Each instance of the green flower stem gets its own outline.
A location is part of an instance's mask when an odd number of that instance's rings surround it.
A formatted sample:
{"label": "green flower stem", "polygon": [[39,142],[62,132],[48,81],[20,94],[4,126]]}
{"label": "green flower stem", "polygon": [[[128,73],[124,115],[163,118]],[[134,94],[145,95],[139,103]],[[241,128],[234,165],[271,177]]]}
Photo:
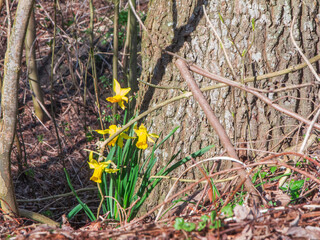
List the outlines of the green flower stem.
{"label": "green flower stem", "polygon": [[[122,132],[133,124],[149,114],[150,113],[169,104],[182,99],[188,98],[192,96],[192,92],[184,92],[184,93],[176,97],[174,97],[165,101],[146,111],[130,121],[119,130],[113,135],[111,136],[102,143],[100,151],[100,155],[103,156],[103,153],[107,144],[120,134]],[[280,71],[269,73],[260,76],[254,77],[249,77],[244,79],[242,82],[247,83],[255,81],[260,81],[266,79],[275,77],[294,72],[303,68],[307,66],[307,63],[301,63],[303,64],[296,65]],[[220,88],[227,87],[228,85],[221,83],[206,87],[199,89],[202,91],[208,91]],[[308,60],[311,63],[313,63],[319,60],[320,60],[320,54]]]}

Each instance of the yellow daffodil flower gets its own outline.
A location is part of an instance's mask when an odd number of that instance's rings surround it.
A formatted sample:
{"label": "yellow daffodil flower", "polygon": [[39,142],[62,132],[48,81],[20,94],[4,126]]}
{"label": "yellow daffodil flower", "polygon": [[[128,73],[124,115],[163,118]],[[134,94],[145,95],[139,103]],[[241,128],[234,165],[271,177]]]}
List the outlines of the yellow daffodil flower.
{"label": "yellow daffodil flower", "polygon": [[110,164],[114,166],[112,167],[115,167],[115,164],[110,160],[109,160],[105,162],[98,162],[94,159],[93,158],[93,152],[90,152],[89,158],[89,162],[88,162],[90,169],[94,169],[94,172],[91,178],[89,179],[95,182],[99,183],[103,182],[101,181],[102,173],[104,172],[111,173],[115,173],[120,170],[119,169],[111,168],[107,168]]}
{"label": "yellow daffodil flower", "polygon": [[115,91],[115,96],[111,97],[108,97],[106,100],[112,103],[113,103],[117,102],[120,107],[124,110],[125,108],[123,101],[124,101],[128,102],[128,97],[124,96],[132,89],[130,88],[121,88],[121,87],[119,83],[115,78],[114,80],[113,87],[114,93]]}
{"label": "yellow daffodil flower", "polygon": [[[116,141],[118,145],[121,149],[123,146],[123,139],[128,139],[133,138],[129,136],[125,133],[123,132],[119,134],[121,135],[116,136],[113,140],[108,143],[109,146],[114,146],[116,143]],[[116,125],[111,125],[110,124],[109,129],[103,130],[94,130],[100,134],[110,134],[109,138],[110,137],[116,133],[117,131],[121,129],[121,127],[117,127]],[[128,129],[124,130],[127,131],[128,131]],[[118,143],[117,141],[118,139]]]}
{"label": "yellow daffodil flower", "polygon": [[138,137],[138,140],[136,144],[137,148],[145,150],[143,149],[146,149],[148,147],[147,140],[154,143],[154,140],[150,137],[158,138],[159,136],[155,134],[149,134],[146,128],[142,123],[139,128],[140,129],[137,129],[136,125],[134,130]]}

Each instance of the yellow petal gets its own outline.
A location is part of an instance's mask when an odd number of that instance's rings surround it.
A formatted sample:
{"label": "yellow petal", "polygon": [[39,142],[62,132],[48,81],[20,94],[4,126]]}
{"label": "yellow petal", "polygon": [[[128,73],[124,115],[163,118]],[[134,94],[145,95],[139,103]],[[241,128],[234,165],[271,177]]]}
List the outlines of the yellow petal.
{"label": "yellow petal", "polygon": [[123,101],[119,101],[118,104],[124,111],[125,109],[125,107]]}
{"label": "yellow petal", "polygon": [[150,134],[148,135],[155,138],[159,138],[160,137],[156,134]]}
{"label": "yellow petal", "polygon": [[93,159],[94,161],[93,156],[93,151],[90,151],[89,156],[89,160],[91,163]]}
{"label": "yellow petal", "polygon": [[119,82],[115,79],[114,78],[113,85],[113,89],[115,93],[115,95],[120,95],[121,89]]}
{"label": "yellow petal", "polygon": [[145,132],[139,129],[134,129],[135,132],[138,136],[139,137],[143,135],[147,135],[144,133]]}
{"label": "yellow petal", "polygon": [[138,135],[138,140],[136,144],[137,148],[144,149],[146,149],[148,145],[147,144],[147,135],[145,134],[141,134],[143,135]]}
{"label": "yellow petal", "polygon": [[111,130],[113,130],[113,132],[116,132],[118,128],[116,125],[110,125],[109,128]]}
{"label": "yellow petal", "polygon": [[110,97],[106,98],[106,100],[112,103],[118,102],[119,101],[115,98],[113,97]]}
{"label": "yellow petal", "polygon": [[115,173],[119,171],[119,169],[110,169],[106,168],[105,171],[105,172],[110,173]]}
{"label": "yellow petal", "polygon": [[88,162],[89,166],[90,169],[94,169],[98,167],[99,165],[96,160],[92,159],[94,160],[90,160],[92,161]]}
{"label": "yellow petal", "polygon": [[124,97],[123,95],[122,100],[128,102],[128,97]]}
{"label": "yellow petal", "polygon": [[107,144],[110,146],[114,146],[116,144],[118,137],[119,136],[116,137]]}
{"label": "yellow petal", "polygon": [[102,182],[101,179],[103,171],[105,171],[109,173],[114,173],[118,170],[116,169],[106,170],[109,165],[113,163],[111,160],[109,160],[105,162],[98,162],[95,160],[90,161],[92,162],[88,162],[90,167],[94,169],[94,172],[91,178],[89,179],[95,182],[100,183]]}
{"label": "yellow petal", "polygon": [[109,164],[110,164],[114,163],[110,160],[107,160],[109,161],[103,162],[101,163],[105,165],[106,168]]}
{"label": "yellow petal", "polygon": [[120,91],[119,95],[124,96],[130,92],[131,88],[122,88]]}
{"label": "yellow petal", "polygon": [[107,129],[105,130],[95,130],[96,132],[103,135],[109,133],[109,130]]}
{"label": "yellow petal", "polygon": [[94,167],[94,172],[91,178],[89,179],[91,180],[98,183],[101,183],[102,172],[104,171],[104,167],[101,165],[99,166],[95,168]]}
{"label": "yellow petal", "polygon": [[147,131],[147,130],[143,123],[142,123],[139,128],[139,130],[146,131]]}
{"label": "yellow petal", "polygon": [[133,139],[136,137],[131,137],[124,133],[121,133],[121,137],[125,139]]}
{"label": "yellow petal", "polygon": [[143,149],[145,149],[149,146],[148,145],[146,142],[142,141],[139,141],[139,139],[136,145],[137,148],[145,150]]}
{"label": "yellow petal", "polygon": [[150,137],[148,135],[148,141],[154,143],[154,140]]}
{"label": "yellow petal", "polygon": [[112,97],[108,97],[106,100],[112,103],[113,103],[117,102],[122,101],[122,96],[120,95],[116,95]]}
{"label": "yellow petal", "polygon": [[113,125],[109,126],[109,132],[110,136],[114,135],[120,128],[119,129],[116,125]]}

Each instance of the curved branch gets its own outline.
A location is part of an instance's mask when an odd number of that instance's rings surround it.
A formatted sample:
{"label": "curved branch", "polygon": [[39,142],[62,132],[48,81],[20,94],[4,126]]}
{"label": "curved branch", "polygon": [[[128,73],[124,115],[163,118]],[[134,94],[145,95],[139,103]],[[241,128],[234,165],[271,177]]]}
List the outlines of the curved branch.
{"label": "curved branch", "polygon": [[[188,87],[192,92],[194,98],[199,104],[202,109],[206,115],[208,120],[210,124],[217,134],[222,144],[226,151],[229,156],[238,160],[239,159],[236,152],[234,147],[224,128],[217,117],[215,115],[213,110],[205,98],[203,94],[190,73],[186,63],[183,60],[179,59],[175,62],[179,70],[181,75],[187,83]],[[254,197],[256,202],[260,201],[259,200],[258,195],[254,186],[250,179],[251,178],[247,178],[246,170],[242,169],[238,171],[239,178],[244,182],[246,190]],[[242,165],[237,162],[233,162],[233,167],[239,167]]]}

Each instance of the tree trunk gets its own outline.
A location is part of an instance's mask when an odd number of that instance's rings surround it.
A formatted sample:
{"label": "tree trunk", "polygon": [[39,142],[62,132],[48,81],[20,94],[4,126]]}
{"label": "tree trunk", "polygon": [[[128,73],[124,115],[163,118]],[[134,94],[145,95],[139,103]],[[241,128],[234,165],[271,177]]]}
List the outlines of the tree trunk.
{"label": "tree trunk", "polygon": [[[149,5],[149,11],[145,24],[152,38],[152,42],[144,35],[141,53],[143,67],[142,80],[156,85],[188,88],[175,65],[173,57],[159,50],[158,45],[213,73],[238,81],[249,76],[257,76],[287,68],[303,62],[290,40],[290,25],[295,15],[296,19],[292,35],[308,58],[318,55],[319,43],[319,2],[314,0],[298,1],[283,0],[273,1],[260,1],[218,0],[214,1],[194,0],[152,0]],[[277,151],[282,147],[296,141],[301,134],[296,128],[300,123],[296,120],[279,113],[251,95],[229,87],[224,87],[204,93],[227,132],[236,147],[246,147],[245,158],[257,157],[257,152],[249,151],[249,148]],[[161,151],[157,152],[161,166],[174,154],[180,149],[182,157],[210,144],[215,144],[215,148],[206,156],[217,156],[223,152],[217,136],[209,125],[205,115],[192,97],[186,100],[181,100],[149,115],[145,121],[153,123],[151,132],[167,134],[177,125],[181,126],[177,135],[165,143]],[[313,86],[308,87],[277,93],[268,93],[266,96],[275,101],[281,106],[297,113],[306,118],[315,110],[315,100],[319,89]],[[247,84],[261,89],[280,88],[314,81],[314,77],[307,67],[296,72]],[[143,110],[167,99],[182,94],[176,89],[169,90],[159,89],[140,84],[139,107]],[[223,42],[236,75],[236,79],[234,78],[218,41],[204,16],[202,7],[203,3],[214,27]],[[164,182],[152,198],[155,204],[163,200],[170,183]],[[201,87],[212,85],[216,82],[193,73],[194,78]],[[228,168],[232,164],[223,162],[221,168]],[[191,178],[203,177],[196,172]],[[288,134],[284,142],[278,145],[282,138]],[[314,66],[319,69],[318,61]]]}
{"label": "tree trunk", "polygon": [[33,4],[33,0],[25,0],[23,1],[19,1],[14,24],[11,34],[8,47],[5,58],[4,76],[2,90],[2,97],[1,101],[2,115],[0,130],[0,191],[1,207],[4,213],[9,214],[18,214],[18,210],[15,198],[14,189],[11,176],[10,159],[12,145],[16,128],[18,84],[23,44],[30,14]]}
{"label": "tree trunk", "polygon": [[35,22],[34,11],[32,11],[31,14],[29,21],[26,37],[25,42],[26,60],[28,68],[28,75],[30,88],[32,95],[33,103],[35,114],[39,119],[42,123],[44,120],[45,114],[42,108],[43,106],[44,108],[44,102],[43,95],[41,90],[40,83],[38,76],[38,71],[36,63],[35,45],[36,35],[36,29]]}

